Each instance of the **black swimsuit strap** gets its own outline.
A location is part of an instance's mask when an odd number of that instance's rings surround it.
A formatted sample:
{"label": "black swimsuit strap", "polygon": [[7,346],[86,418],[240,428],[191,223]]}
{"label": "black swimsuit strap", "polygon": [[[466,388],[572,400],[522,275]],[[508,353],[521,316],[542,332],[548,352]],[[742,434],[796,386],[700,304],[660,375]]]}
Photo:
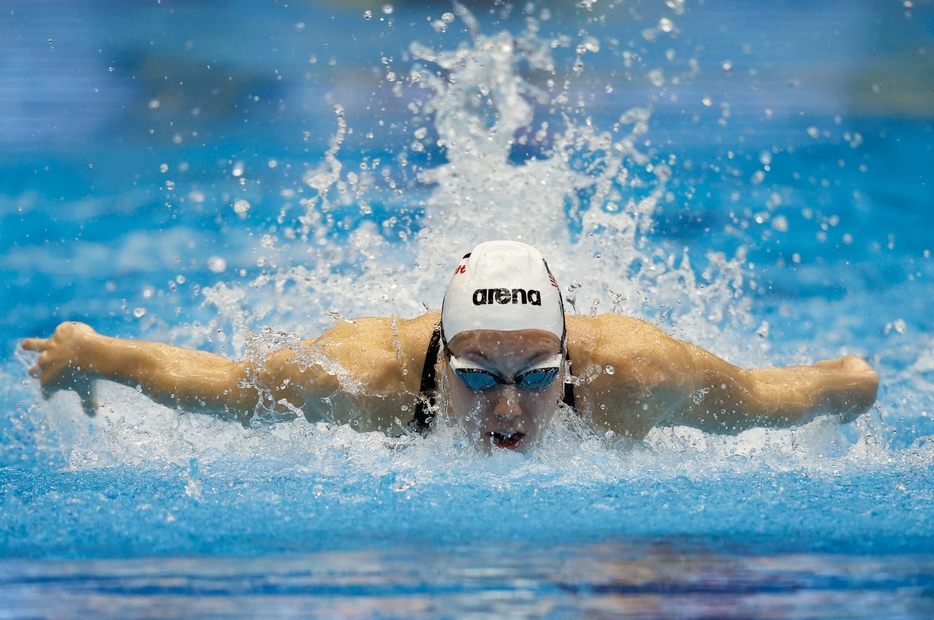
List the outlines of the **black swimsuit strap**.
{"label": "black swimsuit strap", "polygon": [[[574,385],[566,379],[564,386],[564,392],[563,401],[570,409],[574,410],[575,406]],[[565,355],[567,375],[571,375],[571,362],[568,351],[566,349]]]}
{"label": "black swimsuit strap", "polygon": [[434,330],[427,349],[422,373],[419,398],[416,407],[413,422],[415,430],[420,434],[425,434],[430,428],[434,418],[434,413],[429,410],[435,407],[437,386],[435,371],[441,344],[441,327],[440,322]]}
{"label": "black swimsuit strap", "polygon": [[[437,384],[435,371],[441,346],[441,327],[440,322],[434,330],[427,349],[422,373],[419,396],[412,423],[416,432],[423,434],[430,430],[434,417],[433,409],[436,403],[436,396]],[[572,383],[565,382],[564,389],[563,402],[573,410],[575,405],[574,398],[574,387]],[[566,350],[565,357],[567,364],[567,372],[571,373],[571,364],[569,354]]]}

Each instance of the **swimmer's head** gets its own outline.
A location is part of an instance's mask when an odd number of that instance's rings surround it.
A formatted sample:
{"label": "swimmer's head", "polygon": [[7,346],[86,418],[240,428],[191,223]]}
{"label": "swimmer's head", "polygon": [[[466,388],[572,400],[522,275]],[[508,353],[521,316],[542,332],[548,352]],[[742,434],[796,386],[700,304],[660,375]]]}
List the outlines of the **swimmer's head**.
{"label": "swimmer's head", "polygon": [[540,253],[529,245],[508,241],[494,241],[479,245],[461,261],[444,296],[441,324],[445,355],[443,375],[449,398],[449,410],[475,444],[487,450],[493,447],[524,451],[537,441],[549,424],[564,393],[566,334],[563,308],[559,289]]}
{"label": "swimmer's head", "polygon": [[449,342],[460,333],[475,330],[514,331],[530,329],[538,329],[554,333],[565,345],[566,337],[564,312],[559,288],[542,255],[533,247],[516,241],[491,241],[479,245],[462,259],[448,287],[443,300],[441,326],[445,341]]}

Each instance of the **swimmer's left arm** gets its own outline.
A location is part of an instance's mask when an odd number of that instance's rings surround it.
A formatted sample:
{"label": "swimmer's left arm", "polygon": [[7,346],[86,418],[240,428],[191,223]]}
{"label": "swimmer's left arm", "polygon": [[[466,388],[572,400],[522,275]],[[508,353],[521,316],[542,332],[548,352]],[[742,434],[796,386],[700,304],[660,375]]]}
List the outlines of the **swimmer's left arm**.
{"label": "swimmer's left arm", "polygon": [[813,365],[743,370],[694,345],[683,343],[693,358],[696,390],[691,400],[661,423],[668,425],[688,425],[709,432],[732,434],[754,427],[787,427],[806,423],[820,415],[837,414],[843,422],[849,422],[868,410],[875,402],[878,386],[878,375],[864,360],[852,355],[833,360],[820,361]]}

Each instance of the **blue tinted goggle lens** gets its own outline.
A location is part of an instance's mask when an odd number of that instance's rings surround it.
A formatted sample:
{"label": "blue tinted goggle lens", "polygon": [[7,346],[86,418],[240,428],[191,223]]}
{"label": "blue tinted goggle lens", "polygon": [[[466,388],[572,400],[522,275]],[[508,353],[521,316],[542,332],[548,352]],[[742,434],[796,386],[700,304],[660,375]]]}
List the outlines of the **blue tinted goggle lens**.
{"label": "blue tinted goggle lens", "polygon": [[455,369],[456,376],[471,390],[480,391],[492,388],[498,384],[503,385],[514,384],[526,389],[541,390],[552,384],[559,373],[559,367],[548,367],[531,370],[516,377],[515,381],[506,381],[500,376],[485,370],[469,368],[463,369]]}

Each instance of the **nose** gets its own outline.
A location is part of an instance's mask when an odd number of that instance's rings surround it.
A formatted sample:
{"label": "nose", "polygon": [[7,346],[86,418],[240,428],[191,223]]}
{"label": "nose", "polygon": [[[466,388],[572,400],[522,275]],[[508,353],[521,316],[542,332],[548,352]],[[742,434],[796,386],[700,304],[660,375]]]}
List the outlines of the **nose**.
{"label": "nose", "polygon": [[523,412],[519,400],[515,386],[502,386],[497,392],[495,405],[493,411],[496,416],[506,421],[512,420],[521,416]]}

